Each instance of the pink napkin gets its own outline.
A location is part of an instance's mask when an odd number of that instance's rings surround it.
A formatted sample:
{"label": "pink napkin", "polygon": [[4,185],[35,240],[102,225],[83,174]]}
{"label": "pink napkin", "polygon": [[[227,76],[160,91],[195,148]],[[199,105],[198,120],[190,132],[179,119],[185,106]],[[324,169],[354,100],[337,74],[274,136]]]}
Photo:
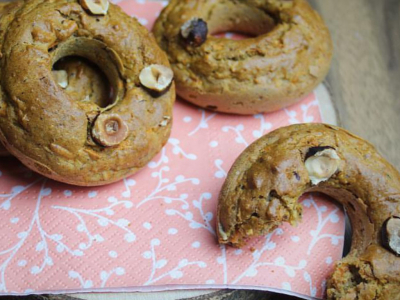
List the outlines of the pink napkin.
{"label": "pink napkin", "polygon": [[[139,291],[202,288],[232,288],[276,290],[308,297],[323,297],[326,280],[333,268],[333,262],[341,258],[343,243],[344,213],[332,203],[317,195],[305,195],[301,201],[304,209],[303,223],[295,229],[286,225],[267,236],[252,240],[250,244],[241,250],[217,245],[215,234],[215,214],[218,194],[227,173],[235,158],[253,141],[275,128],[299,122],[321,122],[318,101],[313,94],[298,104],[287,109],[271,114],[242,117],[215,114],[178,101],[174,110],[174,128],[170,140],[160,154],[139,173],[113,185],[97,188],[77,188],[49,180],[31,172],[14,159],[0,159],[0,294],[55,293],[101,291]],[[165,3],[139,1],[116,1],[130,14],[139,18],[140,22],[150,28]]]}

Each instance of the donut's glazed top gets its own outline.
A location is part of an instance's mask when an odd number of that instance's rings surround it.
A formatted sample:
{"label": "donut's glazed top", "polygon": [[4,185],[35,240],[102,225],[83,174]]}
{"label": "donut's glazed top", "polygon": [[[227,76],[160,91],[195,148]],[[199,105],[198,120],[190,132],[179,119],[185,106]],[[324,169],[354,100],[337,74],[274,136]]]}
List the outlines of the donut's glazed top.
{"label": "donut's glazed top", "polygon": [[[332,289],[327,291],[332,299],[339,299],[355,285],[359,284],[354,274],[359,273],[365,285],[372,289],[377,298],[358,298],[362,299],[384,299],[395,290],[400,293],[400,258],[383,246],[382,231],[385,223],[390,217],[400,217],[400,173],[378,154],[372,145],[358,137],[342,129],[332,126],[320,124],[302,124],[279,129],[263,137],[247,148],[234,164],[221,191],[218,208],[218,233],[220,242],[242,246],[249,237],[256,236],[269,232],[285,221],[295,225],[301,218],[301,205],[296,201],[306,191],[317,191],[327,194],[343,204],[353,226],[352,250],[337,270],[331,282]],[[308,154],[319,147],[328,147],[336,151],[340,159],[337,172],[329,179],[316,185],[312,184],[304,162]],[[353,297],[342,299],[357,299]]]}
{"label": "donut's glazed top", "polygon": [[[175,74],[178,95],[203,107],[214,105],[218,108],[208,107],[225,112],[232,112],[244,114],[275,110],[291,103],[311,92],[328,72],[332,54],[332,44],[328,30],[320,17],[305,0],[259,0],[243,1],[221,0],[217,1],[203,0],[172,0],[162,13],[156,23],[153,31],[158,42],[168,55]],[[182,25],[193,18],[203,19],[208,25],[208,39],[200,46],[196,47],[185,44],[180,33]],[[230,30],[256,36],[243,40],[232,40],[214,37],[213,34]]]}
{"label": "donut's glazed top", "polygon": [[[139,73],[145,67],[152,64],[169,65],[167,58],[158,47],[150,33],[134,19],[125,14],[119,7],[111,4],[106,16],[93,16],[82,8],[78,1],[65,0],[55,1],[30,0],[16,2],[1,7],[3,16],[0,20],[1,78],[0,121],[0,138],[10,152],[31,168],[54,179],[78,185],[96,185],[115,181],[145,165],[161,148],[169,136],[171,124],[160,126],[165,117],[171,118],[175,90],[173,85],[163,94],[155,97],[139,84]],[[55,81],[52,75],[52,66],[59,58],[70,55],[82,56],[96,63],[108,75],[116,94],[116,102],[106,107],[101,107],[92,102],[73,101]],[[98,115],[118,114],[127,125],[129,130],[129,136],[116,147],[103,147],[93,141],[90,131]]]}

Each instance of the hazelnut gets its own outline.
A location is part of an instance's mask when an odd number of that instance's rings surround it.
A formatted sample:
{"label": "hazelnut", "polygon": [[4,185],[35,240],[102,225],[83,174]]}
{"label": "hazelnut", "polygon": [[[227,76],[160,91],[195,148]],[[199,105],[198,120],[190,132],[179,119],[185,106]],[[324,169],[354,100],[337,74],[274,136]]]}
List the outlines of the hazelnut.
{"label": "hazelnut", "polygon": [[337,153],[334,149],[329,148],[321,151],[317,152],[313,155],[307,158],[305,162],[305,166],[308,172],[311,181],[313,185],[316,185],[331,178],[331,176],[335,174],[338,169],[340,159]]}
{"label": "hazelnut", "polygon": [[164,120],[160,122],[159,127],[166,127],[170,121],[171,119],[171,117],[169,116],[164,116],[163,119]]}
{"label": "hazelnut", "polygon": [[123,141],[127,138],[128,134],[128,127],[126,124],[118,114],[103,114],[98,116],[92,129],[92,136],[95,141],[99,144],[106,147],[110,147],[119,145]]}
{"label": "hazelnut", "polygon": [[55,79],[58,85],[64,89],[68,87],[69,84],[68,79],[68,73],[64,70],[53,70],[52,72]]}
{"label": "hazelnut", "polygon": [[223,228],[222,224],[219,223],[218,226],[219,236],[223,239],[221,240],[227,241],[228,239],[228,237]]}
{"label": "hazelnut", "polygon": [[192,46],[197,47],[201,46],[206,40],[207,39],[208,29],[207,23],[203,20],[198,18],[194,18],[184,23],[181,27],[181,35],[185,41],[187,43]]}
{"label": "hazelnut", "polygon": [[80,0],[80,3],[83,8],[91,13],[95,15],[106,15],[109,7],[109,1],[107,0]]}
{"label": "hazelnut", "polygon": [[320,73],[319,68],[318,66],[310,66],[309,69],[309,74],[315,77],[318,77]]}
{"label": "hazelnut", "polygon": [[162,65],[154,64],[147,67],[142,70],[139,76],[140,81],[142,85],[151,90],[159,92],[162,92],[167,89],[170,85],[173,79],[173,73],[171,69]]}
{"label": "hazelnut", "polygon": [[393,216],[384,223],[383,230],[383,242],[386,248],[391,251],[395,253],[396,255],[400,256],[400,217],[397,217]]}

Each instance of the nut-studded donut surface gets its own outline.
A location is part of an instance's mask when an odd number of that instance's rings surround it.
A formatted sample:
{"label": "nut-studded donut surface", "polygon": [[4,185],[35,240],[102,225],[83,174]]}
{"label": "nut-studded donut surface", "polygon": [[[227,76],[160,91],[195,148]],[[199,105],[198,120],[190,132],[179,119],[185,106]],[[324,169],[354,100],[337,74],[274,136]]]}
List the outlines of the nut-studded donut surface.
{"label": "nut-studded donut surface", "polygon": [[[273,111],[292,104],[312,91],[323,79],[328,71],[332,55],[332,44],[328,30],[320,17],[305,0],[252,0],[248,1],[218,0],[172,0],[163,11],[155,24],[154,33],[158,42],[167,53],[174,71],[178,94],[186,100],[202,107],[223,112],[241,114],[250,114]],[[228,31],[244,33],[254,37],[243,40],[232,40],[214,37],[213,34]]]}
{"label": "nut-studded donut surface", "polygon": [[[97,67],[86,60],[82,60],[81,58],[68,58],[57,63],[57,68],[52,71],[56,81],[72,99],[80,101],[90,101],[101,105],[108,102],[110,99],[110,90],[107,89],[107,80],[104,74],[101,73]],[[9,153],[0,142],[0,156],[8,156]]]}
{"label": "nut-studded donut surface", "polygon": [[[104,184],[116,181],[138,170],[158,153],[169,137],[171,125],[172,107],[175,97],[174,83],[163,84],[164,90],[155,92],[141,85],[139,77],[142,70],[153,65],[169,68],[167,57],[158,46],[150,33],[134,19],[125,14],[119,7],[110,4],[107,10],[96,11],[96,4],[83,7],[79,1],[55,1],[30,0],[14,2],[2,7],[3,15],[0,20],[1,73],[0,138],[8,150],[30,168],[53,179],[72,184],[87,186]],[[107,77],[113,92],[112,100],[105,104],[89,99],[73,99],[58,82],[52,71],[54,64],[63,58],[72,56],[83,57],[98,65]],[[156,81],[164,76],[153,72]]]}
{"label": "nut-studded donut surface", "polygon": [[218,207],[218,234],[220,243],[243,246],[248,238],[268,233],[285,221],[295,225],[301,218],[302,209],[297,199],[305,192],[323,192],[343,204],[353,227],[352,247],[350,252],[343,260],[339,261],[328,283],[327,295],[329,299],[399,299],[400,289],[400,173],[380,156],[369,143],[338,127],[320,124],[302,124],[279,129],[261,138],[244,151],[235,163],[229,173],[220,195]]}

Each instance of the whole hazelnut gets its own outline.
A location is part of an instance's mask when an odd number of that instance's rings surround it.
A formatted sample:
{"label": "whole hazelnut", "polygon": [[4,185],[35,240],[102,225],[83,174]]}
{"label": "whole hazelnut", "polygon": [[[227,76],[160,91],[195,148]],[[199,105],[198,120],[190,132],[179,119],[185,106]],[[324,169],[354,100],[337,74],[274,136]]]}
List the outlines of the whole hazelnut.
{"label": "whole hazelnut", "polygon": [[92,136],[95,141],[99,144],[105,147],[110,147],[119,145],[123,141],[127,138],[129,130],[126,124],[118,114],[102,114],[98,116],[92,129]]}
{"label": "whole hazelnut", "polygon": [[308,172],[311,181],[313,185],[316,185],[331,178],[337,171],[339,166],[340,158],[337,153],[334,149],[329,148],[315,153],[315,154],[307,158],[305,162],[305,166]]}
{"label": "whole hazelnut", "polygon": [[158,92],[162,92],[170,86],[173,79],[173,73],[171,69],[165,66],[156,64],[151,65],[146,67],[140,72],[139,79],[142,85],[151,90]]}
{"label": "whole hazelnut", "polygon": [[181,35],[185,42],[191,46],[198,47],[200,46],[206,41],[208,33],[208,28],[207,23],[203,20],[198,18],[194,18],[184,23],[181,28]]}

